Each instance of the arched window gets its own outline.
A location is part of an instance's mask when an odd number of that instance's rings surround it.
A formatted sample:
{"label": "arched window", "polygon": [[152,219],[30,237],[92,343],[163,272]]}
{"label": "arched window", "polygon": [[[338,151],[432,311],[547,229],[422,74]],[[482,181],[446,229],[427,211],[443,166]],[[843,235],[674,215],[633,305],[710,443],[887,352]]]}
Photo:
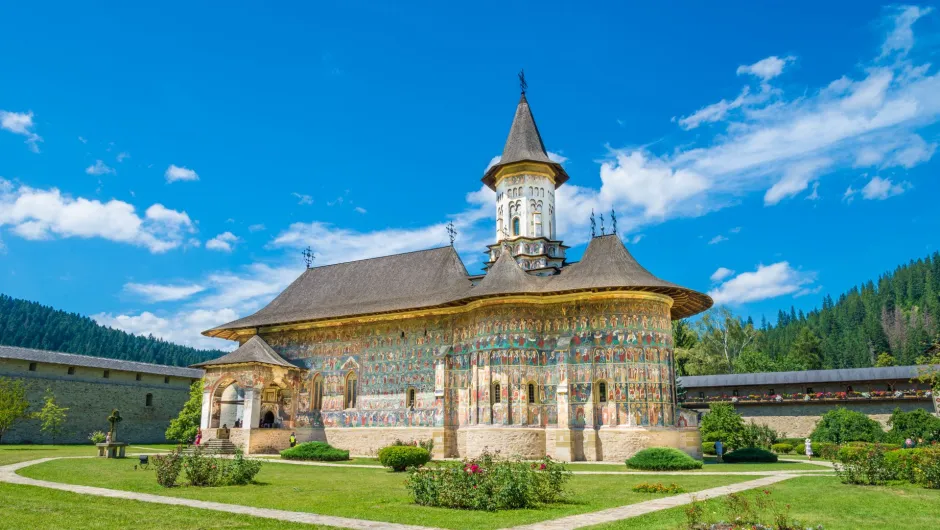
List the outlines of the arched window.
{"label": "arched window", "polygon": [[350,372],[347,376],[345,381],[344,404],[344,408],[347,409],[356,408],[358,388],[357,387],[357,378],[355,372]]}
{"label": "arched window", "polygon": [[530,404],[534,404],[538,402],[537,395],[537,390],[538,388],[535,382],[530,381],[527,386],[527,402]]}
{"label": "arched window", "polygon": [[147,393],[145,397],[145,406],[149,407],[154,405],[153,404],[153,396],[151,393]]}
{"label": "arched window", "polygon": [[492,403],[497,404],[501,403],[501,391],[499,383],[495,383],[493,386],[492,399]]}
{"label": "arched window", "polygon": [[601,380],[596,383],[597,401],[599,403],[607,403],[607,385],[606,381]]}
{"label": "arched window", "polygon": [[415,408],[416,404],[416,390],[413,388],[409,388],[407,391],[406,404],[407,408],[411,409]]}
{"label": "arched window", "polygon": [[312,380],[310,388],[311,395],[310,396],[310,410],[322,410],[323,386],[323,379],[318,373]]}
{"label": "arched window", "polygon": [[529,194],[530,196],[534,194],[533,189],[533,188],[531,185],[529,188]]}
{"label": "arched window", "polygon": [[515,237],[516,236],[520,235],[520,221],[519,217],[515,217],[512,221],[512,233]]}

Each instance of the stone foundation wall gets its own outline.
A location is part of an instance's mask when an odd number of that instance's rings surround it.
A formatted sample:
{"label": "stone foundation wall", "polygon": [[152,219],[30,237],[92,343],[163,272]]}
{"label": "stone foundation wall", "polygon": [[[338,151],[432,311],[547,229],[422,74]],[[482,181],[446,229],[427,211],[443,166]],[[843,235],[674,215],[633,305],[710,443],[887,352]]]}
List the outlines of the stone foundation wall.
{"label": "stone foundation wall", "polygon": [[596,443],[597,455],[596,460],[615,462],[622,462],[641,450],[650,447],[669,447],[679,449],[696,458],[702,458],[700,431],[696,428],[674,429],[602,428],[596,431]]}
{"label": "stone foundation wall", "polygon": [[493,452],[498,450],[504,456],[511,456],[518,455],[527,459],[537,459],[546,456],[546,433],[544,429],[534,428],[491,428],[482,427],[465,429],[465,440],[464,449],[460,456],[473,457],[479,456],[485,449]]}
{"label": "stone foundation wall", "polygon": [[821,416],[828,411],[840,406],[863,413],[882,424],[883,428],[888,429],[887,422],[896,407],[906,412],[918,409],[924,409],[934,413],[932,403],[926,399],[922,401],[874,401],[860,402],[856,401],[836,404],[821,402],[810,402],[806,404],[788,404],[736,405],[735,407],[745,420],[769,426],[774,429],[783,437],[807,437],[814,429]]}
{"label": "stone foundation wall", "polygon": [[[136,373],[111,370],[108,378],[103,378],[103,370],[76,366],[73,374],[69,375],[67,366],[39,363],[35,372],[28,370],[29,362],[12,359],[0,359],[0,377],[16,378],[25,381],[30,412],[38,412],[42,408],[47,389],[53,393],[59,406],[68,408],[64,425],[54,441],[62,444],[89,443],[88,436],[93,431],[108,431],[109,425],[106,419],[112,409],[118,408],[123,419],[117,430],[117,440],[137,444],[166,442],[165,433],[171,419],[176,418],[189,396],[190,379],[171,377],[169,383],[164,383],[164,375],[141,373],[141,381],[136,381]],[[3,436],[2,443],[53,443],[53,438],[40,430],[40,420],[30,419],[18,422]],[[146,394],[152,394],[152,406],[146,406]]]}

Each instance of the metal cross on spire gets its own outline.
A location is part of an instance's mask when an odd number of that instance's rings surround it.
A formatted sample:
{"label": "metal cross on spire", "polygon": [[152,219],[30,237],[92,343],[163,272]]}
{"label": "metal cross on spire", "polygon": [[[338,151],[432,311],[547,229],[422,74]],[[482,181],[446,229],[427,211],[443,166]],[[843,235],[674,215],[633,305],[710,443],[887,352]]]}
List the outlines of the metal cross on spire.
{"label": "metal cross on spire", "polygon": [[599,217],[600,219],[601,229],[602,235],[606,235],[606,233],[604,225],[604,217],[602,212]]}
{"label": "metal cross on spire", "polygon": [[457,231],[452,221],[447,224],[446,228],[449,238],[451,247],[453,246],[457,235]]}
{"label": "metal cross on spire", "polygon": [[311,268],[313,263],[315,259],[315,256],[310,246],[308,246],[302,251],[302,255],[307,269]]}
{"label": "metal cross on spire", "polygon": [[591,236],[592,238],[596,237],[596,226],[594,212],[592,208],[590,219],[591,229]]}
{"label": "metal cross on spire", "polygon": [[518,75],[521,92],[524,95],[526,92],[528,86],[526,81],[525,78],[524,69],[521,69]]}
{"label": "metal cross on spire", "polygon": [[616,215],[614,209],[611,210],[612,234],[616,234],[617,232],[617,220]]}

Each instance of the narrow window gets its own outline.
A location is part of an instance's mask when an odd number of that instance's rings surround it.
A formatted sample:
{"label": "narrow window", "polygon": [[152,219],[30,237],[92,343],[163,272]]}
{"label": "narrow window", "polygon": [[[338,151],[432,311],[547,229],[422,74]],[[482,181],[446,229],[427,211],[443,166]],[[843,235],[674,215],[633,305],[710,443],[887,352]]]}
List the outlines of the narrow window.
{"label": "narrow window", "polygon": [[536,403],[536,385],[530,382],[528,385],[528,403],[532,404]]}
{"label": "narrow window", "polygon": [[142,374],[138,373],[137,373],[135,378],[137,382],[142,380]]}
{"label": "narrow window", "polygon": [[415,408],[416,402],[416,391],[413,387],[407,390],[407,407],[412,409]]}
{"label": "narrow window", "polygon": [[813,393],[813,389],[811,387],[807,387],[806,390],[806,394],[811,394]]}
{"label": "narrow window", "polygon": [[734,397],[738,397],[739,396],[739,392],[738,389],[734,389],[732,393],[733,398]]}
{"label": "narrow window", "polygon": [[311,410],[320,410],[322,407],[323,387],[322,378],[319,374],[314,377],[311,389],[312,393],[311,400]]}
{"label": "narrow window", "polygon": [[75,367],[69,367],[67,372],[69,376],[70,375],[74,375],[75,373]]}
{"label": "narrow window", "polygon": [[103,378],[109,378],[110,376],[110,371],[108,370],[104,370],[103,373]]}
{"label": "narrow window", "polygon": [[153,406],[153,396],[151,393],[148,393],[147,395],[146,393],[145,404],[148,408],[149,407]]}
{"label": "narrow window", "polygon": [[492,401],[495,405],[501,402],[501,398],[500,385],[497,383],[493,385],[493,392]]}
{"label": "narrow window", "polygon": [[605,381],[601,381],[597,383],[598,397],[598,401],[601,403],[607,403],[607,386]]}
{"label": "narrow window", "polygon": [[776,395],[775,391],[774,389],[770,389],[769,391],[769,395],[773,396]]}
{"label": "narrow window", "polygon": [[705,397],[705,393],[703,392],[699,392],[699,397],[700,399],[704,399]]}
{"label": "narrow window", "polygon": [[847,392],[851,393],[852,391],[853,393],[853,387],[850,385],[848,385],[847,388]]}
{"label": "narrow window", "polygon": [[514,217],[512,221],[512,231],[514,236],[516,236],[520,235],[520,220],[518,217]]}
{"label": "narrow window", "polygon": [[344,408],[349,409],[356,408],[357,396],[357,379],[354,372],[350,372],[347,376],[346,380],[345,391]]}
{"label": "narrow window", "polygon": [[30,364],[29,362],[29,366],[28,370],[30,371],[34,371],[34,373],[37,369],[37,363],[35,362],[31,362]]}
{"label": "narrow window", "polygon": [[170,380],[170,378],[169,376],[165,376],[164,379],[164,384],[169,384]]}

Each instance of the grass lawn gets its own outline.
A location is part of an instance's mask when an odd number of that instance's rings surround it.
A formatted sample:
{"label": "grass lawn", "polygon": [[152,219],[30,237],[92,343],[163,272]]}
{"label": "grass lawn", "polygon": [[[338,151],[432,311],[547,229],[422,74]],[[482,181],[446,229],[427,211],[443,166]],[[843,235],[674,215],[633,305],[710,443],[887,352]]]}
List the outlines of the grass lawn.
{"label": "grass lawn", "polygon": [[49,529],[72,528],[111,530],[118,528],[143,528],[159,530],[192,529],[234,529],[297,530],[326,529],[331,527],[292,523],[192,508],[90,496],[35,487],[0,483],[0,496],[2,500],[3,512],[0,528],[11,529]]}
{"label": "grass lawn", "polygon": [[216,488],[162,488],[156,483],[154,471],[134,471],[134,460],[82,459],[70,459],[49,462],[22,469],[19,473],[24,476],[57,482],[87,485],[211,501],[356,518],[449,528],[498,528],[534,522],[634,503],[663,496],[631,492],[631,488],[641,482],[677,483],[689,492],[744,481],[752,478],[739,476],[677,476],[661,477],[613,476],[574,476],[569,483],[569,491],[574,492],[568,502],[531,510],[517,510],[492,513],[464,511],[416,506],[412,503],[404,486],[405,475],[376,469],[286,465],[273,463],[266,464],[257,477],[259,484]]}
{"label": "grass lawn", "polygon": [[[821,524],[827,530],[869,530],[920,529],[937,528],[937,523],[940,519],[940,490],[930,490],[907,484],[879,487],[844,485],[835,477],[803,477],[785,481],[768,488],[772,492],[771,497],[778,506],[791,505],[790,515],[807,527]],[[686,522],[684,506],[593,528],[614,530],[669,529],[683,529]],[[726,518],[722,499],[713,499],[705,503],[707,516],[717,519]]]}
{"label": "grass lawn", "polygon": [[[690,470],[690,472],[732,472],[755,471],[783,471],[798,470],[827,471],[826,467],[805,463],[778,462],[774,463],[737,463],[733,464],[727,463],[717,464],[714,460],[706,458],[705,464],[701,470]],[[567,465],[571,471],[641,471],[628,469],[625,464],[604,464],[572,463]]]}
{"label": "grass lawn", "polygon": [[[97,455],[97,449],[89,443],[85,445],[0,445],[0,465],[6,465],[31,460],[50,457],[77,456],[93,456]],[[149,444],[142,446],[128,446],[126,450],[128,453],[149,452],[144,448],[170,450],[176,445],[168,444]]]}

